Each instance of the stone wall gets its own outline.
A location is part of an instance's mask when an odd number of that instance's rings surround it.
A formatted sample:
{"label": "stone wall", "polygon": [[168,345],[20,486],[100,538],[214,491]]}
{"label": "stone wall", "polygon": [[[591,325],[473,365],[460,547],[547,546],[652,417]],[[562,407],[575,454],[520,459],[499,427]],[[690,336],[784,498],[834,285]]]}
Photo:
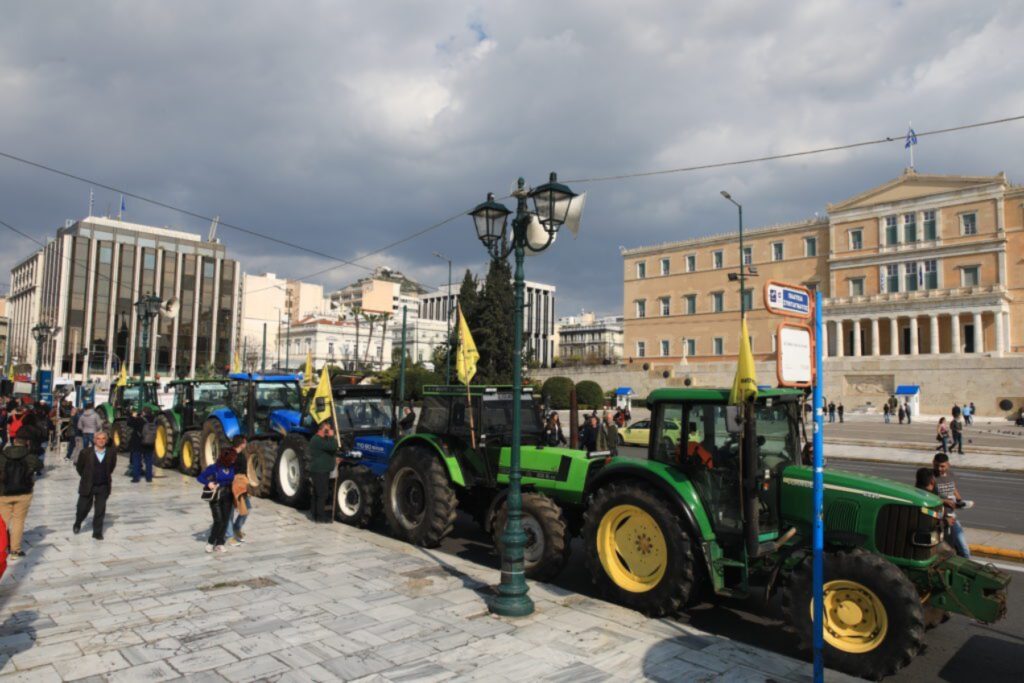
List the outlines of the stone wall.
{"label": "stone wall", "polygon": [[[828,399],[843,403],[848,411],[880,412],[883,400],[899,385],[921,385],[921,412],[926,415],[947,414],[953,403],[975,402],[979,415],[1014,417],[1024,404],[1024,356],[948,355],[939,356],[921,355],[917,356],[828,358],[826,362],[825,393]],[[652,358],[645,372],[640,364],[542,369],[530,371],[531,378],[542,381],[551,376],[568,376],[577,382],[586,379],[596,381],[606,392],[621,386],[631,386],[640,400],[655,388],[685,386],[688,379],[691,386],[730,386],[735,372],[735,361],[661,364]],[[775,361],[755,363],[759,384],[776,385]],[[1005,400],[1010,401],[1010,409],[1003,409],[999,404]]]}

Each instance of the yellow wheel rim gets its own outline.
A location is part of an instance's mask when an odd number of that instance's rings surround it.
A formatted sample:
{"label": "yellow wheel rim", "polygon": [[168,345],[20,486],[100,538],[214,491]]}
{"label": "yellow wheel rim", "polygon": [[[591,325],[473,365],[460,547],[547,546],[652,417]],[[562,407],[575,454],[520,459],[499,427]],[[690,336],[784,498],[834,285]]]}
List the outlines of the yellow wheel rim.
{"label": "yellow wheel rim", "polygon": [[823,592],[824,618],[824,639],[830,645],[843,652],[859,654],[869,652],[879,646],[886,638],[888,626],[887,613],[882,602],[872,590],[857,582],[845,580],[836,580],[825,583]]}
{"label": "yellow wheel rim", "polygon": [[155,453],[159,458],[163,458],[167,451],[166,445],[167,431],[163,425],[158,425],[155,444]]}
{"label": "yellow wheel rim", "polygon": [[668,559],[668,549],[664,534],[655,519],[646,511],[636,505],[620,505],[612,508],[602,517],[597,533],[597,547],[599,558],[606,573],[616,586],[629,592],[640,593],[650,591],[662,581],[666,571]]}
{"label": "yellow wheel rim", "polygon": [[182,461],[186,469],[191,469],[193,465],[193,455],[191,443],[186,441],[182,444],[181,455]]}

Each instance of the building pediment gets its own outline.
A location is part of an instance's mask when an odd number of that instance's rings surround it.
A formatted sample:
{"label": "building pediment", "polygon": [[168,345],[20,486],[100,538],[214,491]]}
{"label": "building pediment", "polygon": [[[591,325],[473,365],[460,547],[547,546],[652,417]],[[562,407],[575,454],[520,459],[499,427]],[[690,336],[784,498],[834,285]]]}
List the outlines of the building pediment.
{"label": "building pediment", "polygon": [[991,185],[1006,185],[1005,173],[989,176],[935,175],[919,174],[908,168],[901,176],[877,187],[873,188],[844,201],[827,205],[830,214],[932,196],[973,189]]}

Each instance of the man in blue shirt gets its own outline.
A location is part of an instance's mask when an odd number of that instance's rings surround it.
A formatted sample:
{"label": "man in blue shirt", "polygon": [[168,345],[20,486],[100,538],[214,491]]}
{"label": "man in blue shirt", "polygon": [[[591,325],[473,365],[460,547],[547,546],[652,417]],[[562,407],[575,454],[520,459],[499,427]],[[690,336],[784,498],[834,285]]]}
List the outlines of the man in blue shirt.
{"label": "man in blue shirt", "polygon": [[75,467],[80,475],[79,494],[75,522],[73,528],[75,534],[79,533],[82,523],[91,510],[93,511],[93,539],[103,540],[103,525],[106,503],[111,491],[112,475],[116,467],[117,456],[116,449],[108,444],[109,438],[105,431],[95,433],[93,446],[82,449]]}

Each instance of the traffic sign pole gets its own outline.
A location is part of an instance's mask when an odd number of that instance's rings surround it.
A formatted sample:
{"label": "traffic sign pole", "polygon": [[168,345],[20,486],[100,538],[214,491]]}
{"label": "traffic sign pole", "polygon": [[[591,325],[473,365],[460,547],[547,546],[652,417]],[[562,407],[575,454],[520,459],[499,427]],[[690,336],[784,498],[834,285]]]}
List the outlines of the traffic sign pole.
{"label": "traffic sign pole", "polygon": [[[813,677],[815,683],[824,683],[823,652],[823,521],[822,517],[823,499],[823,391],[824,373],[822,344],[815,343],[815,355],[816,377],[813,392],[814,427],[813,434],[813,483],[812,582],[813,610],[812,616],[813,654]],[[815,294],[815,305],[814,309],[815,321],[816,341],[823,337],[822,298],[819,290]]]}

